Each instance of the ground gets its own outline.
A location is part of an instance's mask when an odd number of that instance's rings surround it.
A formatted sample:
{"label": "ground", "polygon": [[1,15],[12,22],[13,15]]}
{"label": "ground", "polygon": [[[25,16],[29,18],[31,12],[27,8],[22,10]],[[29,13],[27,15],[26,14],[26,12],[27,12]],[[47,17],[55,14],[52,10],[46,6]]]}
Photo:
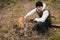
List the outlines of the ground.
{"label": "ground", "polygon": [[[26,15],[26,13],[33,9],[33,8],[35,8],[35,3],[36,1],[32,1],[32,2],[31,1],[26,1],[26,2],[19,2],[15,4],[11,4],[10,6],[6,7],[3,8],[2,10],[0,10],[0,40],[60,40],[60,28],[49,28],[49,33],[46,33],[46,35],[42,39],[40,36],[35,34],[36,32],[31,37],[21,37],[19,36],[19,31],[17,31],[17,33],[16,33],[17,28],[19,29],[18,27],[15,27],[15,25],[18,25],[18,21],[20,17],[24,17]],[[47,4],[48,7],[47,7],[50,11],[51,12],[51,16],[54,16],[55,18],[52,18],[52,23],[53,25],[57,25],[60,26],[60,4],[55,4],[54,5],[49,3],[50,3],[45,1],[45,3]],[[28,20],[30,18],[38,17],[38,15],[36,14],[30,17],[28,17]],[[29,23],[29,27],[32,27],[33,25],[32,23]],[[57,18],[55,19],[55,18]],[[49,34],[49,35],[48,35]]]}

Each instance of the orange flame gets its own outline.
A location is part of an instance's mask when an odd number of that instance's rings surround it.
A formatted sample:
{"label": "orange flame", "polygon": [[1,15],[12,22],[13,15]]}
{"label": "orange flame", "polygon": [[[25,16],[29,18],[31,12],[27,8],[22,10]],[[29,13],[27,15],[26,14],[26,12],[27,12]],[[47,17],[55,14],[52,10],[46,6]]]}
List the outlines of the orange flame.
{"label": "orange flame", "polygon": [[[23,33],[24,23],[24,18],[22,17],[20,17],[18,21],[20,28],[20,32]],[[26,32],[24,32],[24,36],[27,36]]]}
{"label": "orange flame", "polygon": [[24,20],[23,17],[20,17],[18,21],[20,29],[20,32],[23,33],[24,24]]}
{"label": "orange flame", "polygon": [[18,23],[19,21],[19,26],[23,27],[24,22],[23,17],[20,17]]}

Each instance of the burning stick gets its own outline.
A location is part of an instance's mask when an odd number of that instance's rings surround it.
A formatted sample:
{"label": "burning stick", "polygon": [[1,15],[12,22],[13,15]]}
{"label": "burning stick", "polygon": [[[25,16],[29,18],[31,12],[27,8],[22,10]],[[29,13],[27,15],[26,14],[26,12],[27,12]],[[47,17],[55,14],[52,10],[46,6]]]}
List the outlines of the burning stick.
{"label": "burning stick", "polygon": [[28,26],[23,17],[20,17],[18,22],[19,22],[20,29],[20,33],[24,33],[25,37],[26,36],[26,32],[28,28]]}
{"label": "burning stick", "polygon": [[22,33],[23,32],[22,28],[23,30],[23,17],[20,17],[19,22],[18,20],[20,28],[20,32]]}

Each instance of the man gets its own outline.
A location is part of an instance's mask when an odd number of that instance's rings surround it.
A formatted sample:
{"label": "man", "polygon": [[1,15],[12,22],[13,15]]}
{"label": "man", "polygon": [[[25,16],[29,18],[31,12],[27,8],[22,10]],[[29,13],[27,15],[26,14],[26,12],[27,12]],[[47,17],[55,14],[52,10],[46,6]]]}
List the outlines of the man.
{"label": "man", "polygon": [[46,8],[46,5],[42,2],[38,1],[37,3],[36,1],[36,8],[27,13],[27,15],[23,18],[25,19],[29,16],[33,15],[36,11],[37,12],[40,18],[36,18],[33,20],[37,22],[36,25],[35,24],[33,30],[35,27],[38,31],[39,29],[39,34],[42,35],[46,34],[45,33],[46,30],[47,32],[48,26],[49,28],[51,24],[50,20],[50,16],[49,12]]}

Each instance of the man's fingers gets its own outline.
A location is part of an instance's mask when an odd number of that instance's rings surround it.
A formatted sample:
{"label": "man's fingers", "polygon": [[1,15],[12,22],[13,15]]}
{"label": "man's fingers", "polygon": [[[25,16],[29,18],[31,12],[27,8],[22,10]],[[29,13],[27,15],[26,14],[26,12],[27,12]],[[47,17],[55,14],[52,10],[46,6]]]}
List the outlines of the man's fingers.
{"label": "man's fingers", "polygon": [[37,23],[36,18],[32,21],[35,23]]}

